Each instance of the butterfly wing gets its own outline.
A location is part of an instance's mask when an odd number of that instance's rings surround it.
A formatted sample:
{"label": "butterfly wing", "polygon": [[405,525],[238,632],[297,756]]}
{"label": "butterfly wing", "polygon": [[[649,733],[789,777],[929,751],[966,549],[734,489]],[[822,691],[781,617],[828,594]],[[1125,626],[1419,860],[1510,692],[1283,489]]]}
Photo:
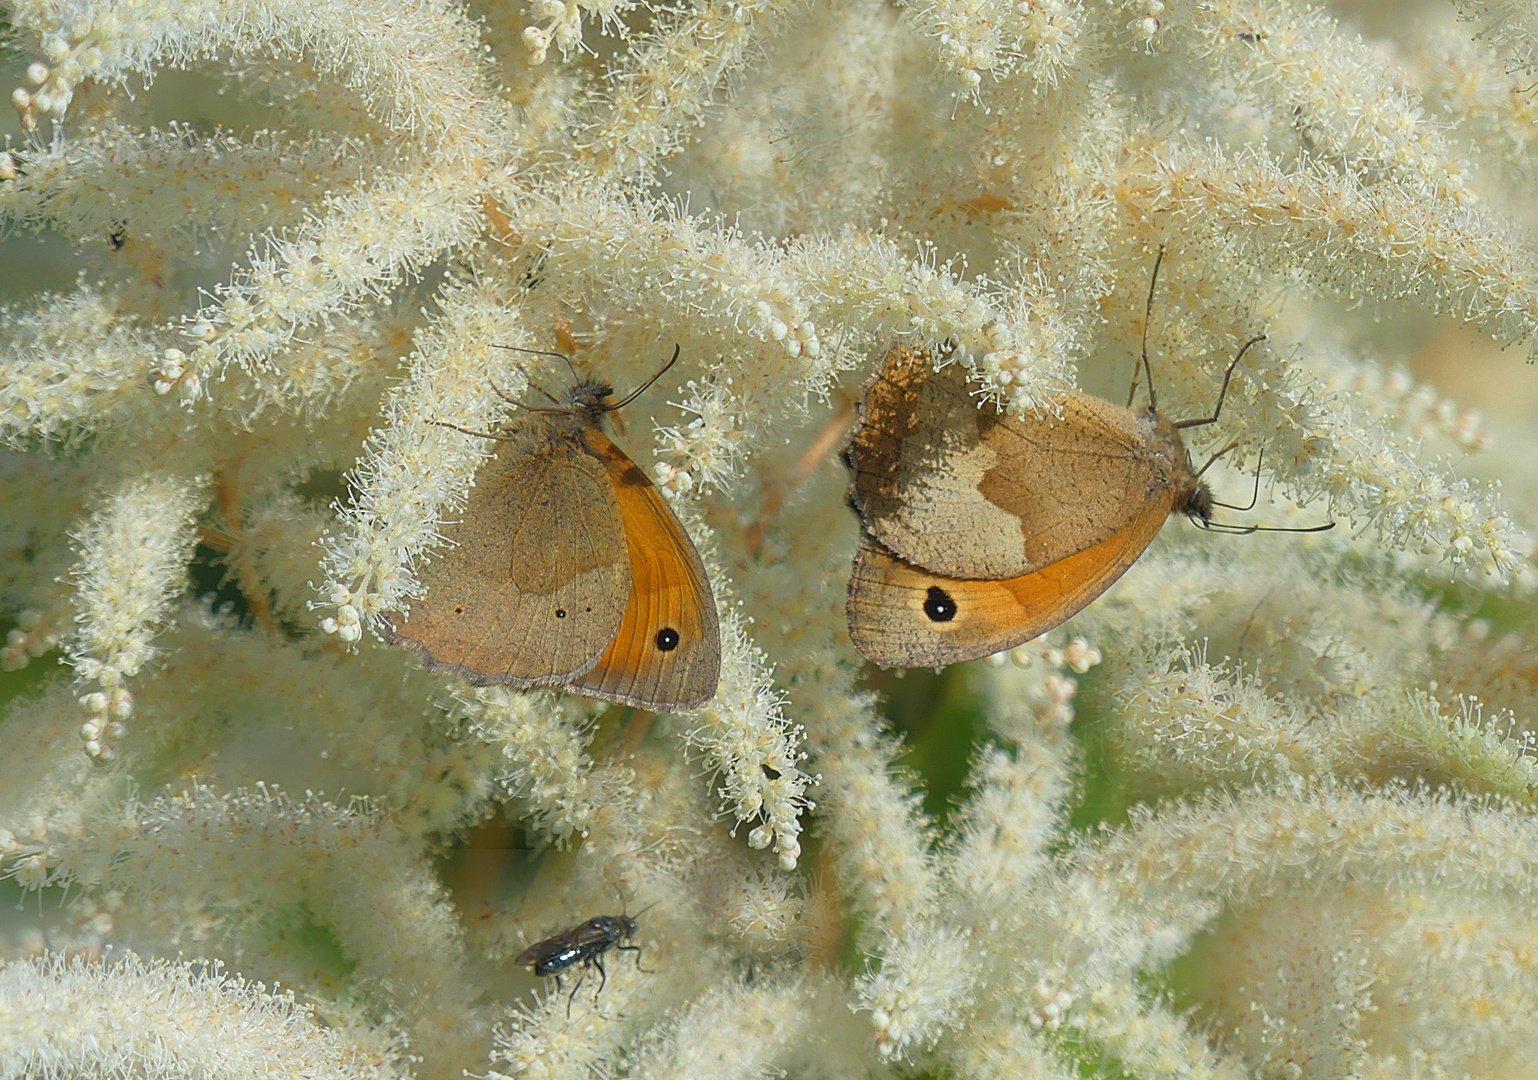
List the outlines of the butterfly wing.
{"label": "butterfly wing", "polygon": [[594,667],[619,628],[632,584],[621,509],[604,463],[586,450],[579,433],[534,418],[514,430],[519,437],[499,444],[497,454],[482,467],[460,520],[442,529],[452,544],[424,573],[425,594],[407,616],[389,615],[382,628],[387,638],[418,653],[430,668],[452,672],[475,684],[500,683],[522,688],[566,685]]}
{"label": "butterfly wing", "polygon": [[1170,483],[1170,463],[1185,457],[1145,412],[1126,409],[1075,391],[1055,398],[1056,413],[1005,416],[986,404],[979,410],[961,364],[950,364],[936,373],[926,353],[896,348],[862,397],[861,414],[845,458],[853,471],[852,498],[867,533],[900,558],[944,576],[997,579],[1017,577],[1097,544],[1118,532]]}
{"label": "butterfly wing", "polygon": [[588,428],[582,434],[593,458],[602,462],[621,515],[629,556],[631,587],[621,622],[605,652],[591,669],[565,685],[578,692],[647,709],[673,710],[697,707],[713,697],[719,680],[720,646],[717,610],[704,567],[692,542],[647,476],[597,428]]}
{"label": "butterfly wing", "polygon": [[1023,576],[996,581],[952,578],[930,572],[906,562],[864,535],[851,574],[847,606],[851,638],[861,653],[879,666],[893,668],[942,666],[986,656],[1040,636],[1086,606],[1117,580],[1145,549],[1168,516],[1172,503],[1169,498],[1147,502],[1135,517],[1107,539]]}

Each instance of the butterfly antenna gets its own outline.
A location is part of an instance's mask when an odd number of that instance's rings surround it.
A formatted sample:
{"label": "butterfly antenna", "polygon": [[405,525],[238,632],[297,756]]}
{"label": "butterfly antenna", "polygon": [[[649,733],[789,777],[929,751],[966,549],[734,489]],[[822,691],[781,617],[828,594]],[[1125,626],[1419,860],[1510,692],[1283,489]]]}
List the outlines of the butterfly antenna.
{"label": "butterfly antenna", "polygon": [[[488,378],[488,382],[496,395],[509,406],[526,410],[539,412],[564,411],[564,409],[546,409],[541,407],[531,406],[514,398],[499,387],[494,380]],[[527,371],[518,365],[518,370],[525,376],[526,386],[537,391],[556,404],[560,405],[559,401],[538,385],[533,383]]]}
{"label": "butterfly antenna", "polygon": [[1217,420],[1221,412],[1232,375],[1238,364],[1251,347],[1265,340],[1266,336],[1262,334],[1251,339],[1244,344],[1231,362],[1226,371],[1217,402],[1211,417],[1185,420],[1172,425],[1178,430],[1211,424]]}
{"label": "butterfly antenna", "polygon": [[1257,504],[1259,484],[1264,451],[1262,449],[1258,455],[1251,501],[1247,506],[1241,506],[1215,501],[1211,505],[1243,512],[1252,511]]}
{"label": "butterfly antenna", "polygon": [[[538,384],[534,383],[527,370],[518,364],[519,371],[524,374],[527,385],[538,392],[555,405],[563,407],[557,410],[537,409],[512,400],[498,389],[498,395],[510,404],[534,411],[565,411],[561,401]],[[574,381],[581,381],[570,359],[563,353],[545,350],[537,350],[497,343],[493,343],[494,347],[536,355],[558,358],[565,362],[572,374]],[[497,389],[493,384],[493,390]]]}
{"label": "butterfly antenna", "polygon": [[484,432],[470,429],[444,421],[430,420],[427,422],[434,426],[438,426],[476,437],[497,441],[514,441],[513,437],[496,432]]}
{"label": "butterfly antenna", "polygon": [[681,347],[675,343],[675,350],[671,358],[645,382],[626,396],[622,400],[607,407],[606,412],[619,409],[636,398],[653,384],[675,364],[679,357]]}
{"label": "butterfly antenna", "polygon": [[558,354],[565,363],[572,377],[574,384],[581,382],[581,378],[577,372],[571,359],[563,353]]}
{"label": "butterfly antenna", "polygon": [[512,351],[519,351],[531,354],[559,358],[564,360],[569,364],[569,358],[563,353],[554,351],[529,349],[525,347],[515,346],[498,343],[492,343],[494,347],[502,348]]}
{"label": "butterfly antenna", "polygon": [[1142,329],[1141,360],[1134,373],[1127,404],[1129,409],[1135,397],[1136,385],[1139,368],[1146,374],[1150,400],[1150,407],[1157,411],[1156,398],[1151,376],[1148,353],[1148,337],[1157,279],[1165,248],[1160,245],[1151,277],[1145,308],[1145,319]]}

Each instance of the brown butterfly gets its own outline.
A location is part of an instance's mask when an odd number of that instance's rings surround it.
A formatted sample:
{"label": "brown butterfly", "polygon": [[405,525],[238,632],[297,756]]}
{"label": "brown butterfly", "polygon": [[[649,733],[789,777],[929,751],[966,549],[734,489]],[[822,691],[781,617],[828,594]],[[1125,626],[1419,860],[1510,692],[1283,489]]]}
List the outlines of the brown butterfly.
{"label": "brown butterfly", "polygon": [[[1150,404],[1137,410],[1073,391],[1054,399],[1051,410],[1028,416],[1007,416],[990,405],[977,408],[960,363],[935,371],[928,353],[897,346],[867,388],[844,459],[853,473],[850,500],[863,526],[846,602],[851,639],[864,656],[883,667],[943,666],[988,655],[1040,636],[1086,606],[1129,569],[1174,511],[1208,528],[1216,502],[1181,442],[1179,431],[1216,421],[1234,368],[1258,337],[1244,345],[1227,371],[1213,417],[1173,422],[1158,414],[1149,377]],[[1147,372],[1146,345],[1139,368]]]}
{"label": "brown butterfly", "polygon": [[650,480],[601,430],[602,417],[634,399],[678,360],[677,348],[671,360],[640,388],[614,404],[610,385],[581,380],[550,407],[527,406],[499,433],[465,432],[498,440],[496,455],[481,467],[460,520],[441,530],[451,545],[424,574],[425,595],[406,616],[389,615],[383,628],[387,639],[417,652],[430,668],[452,672],[476,684],[504,684],[520,688],[551,687],[647,709],[672,710],[700,707],[714,695],[720,674],[718,613],[703,565],[693,544]]}

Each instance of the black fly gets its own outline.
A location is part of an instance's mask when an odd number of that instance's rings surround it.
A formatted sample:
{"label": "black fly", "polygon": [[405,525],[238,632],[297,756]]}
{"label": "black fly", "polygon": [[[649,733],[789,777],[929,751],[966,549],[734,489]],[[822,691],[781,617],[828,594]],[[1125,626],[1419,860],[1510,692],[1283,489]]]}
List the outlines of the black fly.
{"label": "black fly", "polygon": [[606,983],[606,974],[601,956],[612,948],[637,952],[637,965],[639,969],[641,948],[626,943],[637,933],[636,919],[626,915],[602,915],[587,920],[528,947],[516,958],[516,962],[527,966],[537,977],[555,976],[557,991],[561,990],[561,974],[579,965],[582,970],[568,1000],[567,1015],[569,1019],[571,1004],[587,970],[596,967],[601,979],[594,1001]]}

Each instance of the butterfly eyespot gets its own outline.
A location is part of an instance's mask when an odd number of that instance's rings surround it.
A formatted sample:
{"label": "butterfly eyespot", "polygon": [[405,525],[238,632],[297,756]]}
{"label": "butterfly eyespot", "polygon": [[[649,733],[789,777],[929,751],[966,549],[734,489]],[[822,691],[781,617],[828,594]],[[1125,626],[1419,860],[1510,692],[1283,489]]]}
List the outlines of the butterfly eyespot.
{"label": "butterfly eyespot", "polygon": [[932,622],[948,622],[954,619],[957,613],[957,607],[955,602],[947,592],[937,586],[929,586],[923,606],[924,613]]}
{"label": "butterfly eyespot", "polygon": [[677,648],[681,640],[680,636],[676,630],[669,627],[665,627],[657,633],[655,640],[656,647],[661,651],[668,652]]}
{"label": "butterfly eyespot", "polygon": [[555,613],[555,617],[559,619],[564,619],[567,615],[566,609],[556,609]]}

